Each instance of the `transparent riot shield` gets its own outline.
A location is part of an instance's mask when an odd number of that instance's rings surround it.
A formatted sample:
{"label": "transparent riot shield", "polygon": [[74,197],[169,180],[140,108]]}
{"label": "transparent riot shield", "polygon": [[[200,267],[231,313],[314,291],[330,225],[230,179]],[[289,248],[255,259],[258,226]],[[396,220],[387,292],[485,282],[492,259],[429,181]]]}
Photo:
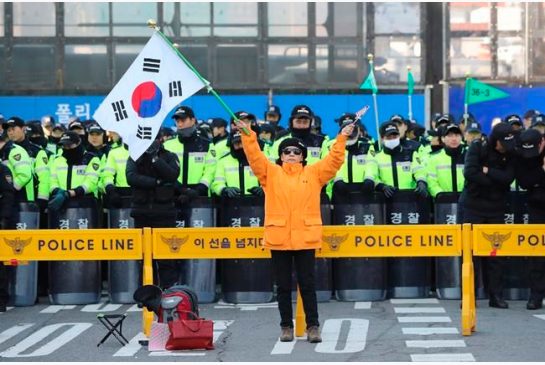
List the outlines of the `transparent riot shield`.
{"label": "transparent riot shield", "polygon": [[[271,259],[227,259],[221,261],[221,284],[224,301],[230,303],[263,303],[270,302],[273,297],[273,283]],[[247,196],[230,199],[224,198],[220,200],[219,213],[219,220],[222,227],[254,227],[263,226],[264,220],[264,199],[260,197]]]}
{"label": "transparent riot shield", "polygon": [[[197,294],[200,303],[211,303],[216,301],[216,259],[195,259],[193,260],[183,260],[182,278],[180,278],[180,282],[190,286]],[[216,227],[216,208],[211,198],[203,197],[198,197],[193,199],[190,203],[181,208],[177,211],[176,226],[180,228],[187,227],[201,228],[204,227]]]}
{"label": "transparent riot shield", "polygon": [[[116,304],[130,304],[134,303],[133,294],[141,285],[141,271],[142,263],[138,260],[127,260],[125,261],[111,261],[108,263],[109,267],[108,274],[108,289],[110,302]],[[108,228],[121,229],[125,229],[134,228],[134,219],[130,216],[131,210],[131,196],[122,196],[122,204],[120,208],[108,208],[107,215]]]}
{"label": "transparent riot shield", "polygon": [[[386,299],[387,291],[387,260],[383,258],[344,258],[340,259],[333,259],[332,267],[333,273],[333,283],[337,300],[344,301],[378,301]],[[351,192],[346,203],[335,204],[333,208],[333,225],[382,225],[385,221],[385,209],[384,198],[382,194],[364,194],[360,192]]]}
{"label": "transparent riot shield", "polygon": [[[388,269],[389,296],[393,298],[421,298],[428,297],[431,286],[431,259],[427,257],[418,257],[414,258],[389,258]],[[400,190],[396,192],[392,198],[386,200],[386,223],[392,225],[401,224],[405,225],[410,224],[428,224],[430,221],[430,206],[428,198],[424,199],[411,190],[407,191]]]}
{"label": "transparent riot shield", "polygon": [[[32,261],[27,264],[14,267],[7,267],[9,282],[8,288],[9,298],[8,305],[19,306],[31,306],[36,303],[37,295],[38,261]],[[28,230],[39,229],[40,223],[40,211],[38,206],[32,202],[20,202],[18,216],[15,229],[20,230]]]}
{"label": "transparent riot shield", "polygon": [[[64,305],[76,305],[91,304],[99,302],[101,291],[101,278],[100,261],[53,261],[49,263],[49,299],[51,304]],[[84,197],[82,198],[70,199],[67,203],[65,208],[56,214],[49,212],[49,227],[52,229],[84,229],[97,228],[98,214],[96,200],[90,197]],[[59,250],[66,250],[68,243],[60,240],[57,245]]]}

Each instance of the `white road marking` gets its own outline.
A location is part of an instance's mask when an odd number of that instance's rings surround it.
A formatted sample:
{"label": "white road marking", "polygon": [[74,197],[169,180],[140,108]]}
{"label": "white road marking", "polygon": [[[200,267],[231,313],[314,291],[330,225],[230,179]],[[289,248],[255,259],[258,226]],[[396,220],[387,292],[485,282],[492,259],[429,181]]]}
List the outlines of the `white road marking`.
{"label": "white road marking", "polygon": [[394,307],[394,312],[402,314],[403,313],[446,313],[445,309],[441,307]]}
{"label": "white road marking", "polygon": [[[342,319],[329,319],[325,321],[321,333],[323,342],[317,344],[315,351],[319,353],[337,354],[344,353],[354,353],[364,351],[366,344],[366,339],[369,327],[369,320],[363,319],[346,318]],[[348,332],[345,345],[343,349],[337,349],[341,331],[341,327],[344,321],[349,323]]]}
{"label": "white road marking", "polygon": [[[13,358],[18,357],[36,357],[49,355],[78,336],[93,325],[90,323],[59,323],[46,326],[35,332],[16,345],[12,347],[0,354],[1,357]],[[47,337],[59,329],[66,326],[70,326],[70,328],[54,338],[47,343],[30,353],[22,354],[21,353],[34,346],[39,342]]]}
{"label": "white road marking", "polygon": [[431,348],[443,348],[462,347],[466,347],[466,344],[464,340],[410,340],[406,341],[405,340],[407,348],[408,347]]}
{"label": "white road marking", "polygon": [[115,357],[123,357],[121,356],[131,357],[135,355],[142,347],[139,343],[140,340],[147,340],[147,337],[141,332],[139,332],[136,336],[131,339],[128,344],[124,346],[114,354],[112,355]]}
{"label": "white road marking", "polygon": [[432,328],[434,327],[429,328],[425,327],[421,328],[416,327],[413,327],[409,328],[402,328],[402,330],[403,334],[408,335],[423,335],[446,334],[458,334],[459,332],[457,328],[453,327],[442,327]]}
{"label": "white road marking", "polygon": [[397,317],[399,323],[424,323],[428,322],[435,323],[448,323],[452,322],[451,318],[447,316],[428,317],[428,316],[417,317],[413,316],[407,316],[403,317]]}
{"label": "white road marking", "polygon": [[74,305],[51,305],[40,311],[40,313],[44,313],[51,314],[57,313],[62,310],[71,310],[76,308],[76,306]]}
{"label": "white road marking", "polygon": [[541,314],[537,315],[534,315],[534,317],[544,320],[545,320],[545,314]]}
{"label": "white road marking", "polygon": [[[14,307],[8,307],[10,306],[6,307],[6,312],[12,310]],[[0,315],[4,314],[5,312],[0,312]]]}
{"label": "white road marking", "polygon": [[29,324],[20,324],[12,327],[0,333],[0,344],[6,342],[6,341],[34,325],[35,324],[31,323]]}
{"label": "white road marking", "polygon": [[354,309],[370,309],[371,307],[371,302],[355,302],[354,307]]}
{"label": "white road marking", "polygon": [[390,299],[391,304],[438,304],[439,302],[437,298],[416,298],[414,299]]}
{"label": "white road marking", "polygon": [[[271,355],[276,355],[291,354],[294,348],[297,341],[297,337],[294,337],[294,341],[290,342],[281,342],[279,338],[277,341],[271,352]],[[305,340],[306,342],[306,337]]]}
{"label": "white road marking", "polygon": [[475,359],[471,353],[453,353],[451,354],[411,354],[411,360],[414,362],[475,362]]}
{"label": "white road marking", "polygon": [[142,312],[142,308],[139,308],[137,304],[135,304],[129,308],[126,312]]}
{"label": "white road marking", "polygon": [[123,305],[119,304],[109,304],[102,302],[104,303],[92,304],[84,306],[81,310],[81,312],[89,312],[93,313],[106,312],[111,312],[119,309]]}

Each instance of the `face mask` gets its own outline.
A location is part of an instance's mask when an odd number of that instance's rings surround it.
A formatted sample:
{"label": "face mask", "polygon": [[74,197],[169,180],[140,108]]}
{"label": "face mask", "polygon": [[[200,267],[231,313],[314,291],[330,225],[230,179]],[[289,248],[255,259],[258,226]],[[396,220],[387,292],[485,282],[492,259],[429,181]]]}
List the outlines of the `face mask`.
{"label": "face mask", "polygon": [[43,148],[45,148],[47,145],[47,140],[45,137],[39,136],[37,137],[29,137],[29,139],[31,142],[40,146]]}
{"label": "face mask", "polygon": [[60,137],[49,136],[49,140],[51,143],[58,144],[59,140],[60,142]]}
{"label": "face mask", "polygon": [[389,149],[393,149],[400,145],[400,138],[396,138],[396,139],[389,140],[385,140],[383,141],[384,147],[388,148]]}
{"label": "face mask", "polygon": [[74,164],[79,162],[83,156],[84,150],[84,148],[82,144],[81,144],[75,148],[71,149],[63,149],[63,155],[66,159],[69,164]]}
{"label": "face mask", "polygon": [[432,145],[431,147],[431,151],[434,152],[440,150],[442,147],[442,145]]}
{"label": "face mask", "polygon": [[303,139],[310,134],[310,128],[302,129],[297,129],[293,128],[292,130],[291,128],[291,135],[294,137],[298,138]]}
{"label": "face mask", "polygon": [[178,136],[182,138],[186,138],[191,137],[196,130],[197,129],[196,124],[191,127],[189,127],[181,129],[178,130]]}

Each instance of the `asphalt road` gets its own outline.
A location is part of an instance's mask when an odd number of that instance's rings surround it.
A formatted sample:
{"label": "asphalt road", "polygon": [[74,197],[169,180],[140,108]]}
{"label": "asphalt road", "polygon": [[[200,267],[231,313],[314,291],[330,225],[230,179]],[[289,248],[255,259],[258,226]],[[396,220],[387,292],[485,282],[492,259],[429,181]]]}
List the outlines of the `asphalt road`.
{"label": "asphalt road", "polygon": [[[214,320],[215,350],[167,351],[149,351],[137,342],[144,337],[141,331],[141,312],[134,305],[113,305],[106,303],[84,306],[54,306],[40,304],[30,307],[11,308],[5,313],[0,313],[0,362],[16,361],[111,361],[250,361],[254,362],[269,361],[374,361],[483,361],[492,362],[515,361],[543,361],[545,357],[545,310],[526,311],[524,301],[511,301],[509,310],[488,308],[487,301],[477,301],[477,332],[467,338],[460,334],[460,300],[417,299],[413,300],[389,300],[382,302],[336,302],[318,303],[323,341],[319,344],[309,344],[304,336],[291,343],[279,343],[279,316],[275,303],[252,305],[235,305],[223,303],[200,304],[201,316]],[[97,319],[97,313],[127,313],[122,332],[131,342],[123,347],[113,336],[109,338],[98,348],[97,344],[107,331]],[[43,304],[47,298],[40,298]]]}

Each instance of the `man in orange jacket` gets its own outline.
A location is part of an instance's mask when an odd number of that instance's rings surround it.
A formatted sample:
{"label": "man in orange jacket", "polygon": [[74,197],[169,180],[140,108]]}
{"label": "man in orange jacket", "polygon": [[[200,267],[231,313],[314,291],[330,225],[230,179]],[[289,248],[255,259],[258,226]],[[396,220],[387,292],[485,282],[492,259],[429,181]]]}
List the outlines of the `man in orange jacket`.
{"label": "man in orange jacket", "polygon": [[322,342],[319,327],[314,272],[315,249],[322,247],[322,223],[320,209],[320,192],[323,186],[334,177],[344,162],[346,141],[353,131],[354,125],[349,125],[343,128],[327,156],[323,160],[306,167],[307,148],[300,139],[294,138],[287,138],[280,143],[278,151],[279,157],[275,164],[269,161],[260,149],[256,135],[247,124],[240,122],[251,133],[242,135],[243,148],[253,172],[258,179],[265,193],[265,224],[264,237],[265,247],[271,250],[273,268],[277,286],[277,298],[281,321],[281,342],[293,342],[293,318],[291,298],[291,284],[292,262],[295,261],[295,268],[303,302],[307,326],[307,340],[312,343]]}

